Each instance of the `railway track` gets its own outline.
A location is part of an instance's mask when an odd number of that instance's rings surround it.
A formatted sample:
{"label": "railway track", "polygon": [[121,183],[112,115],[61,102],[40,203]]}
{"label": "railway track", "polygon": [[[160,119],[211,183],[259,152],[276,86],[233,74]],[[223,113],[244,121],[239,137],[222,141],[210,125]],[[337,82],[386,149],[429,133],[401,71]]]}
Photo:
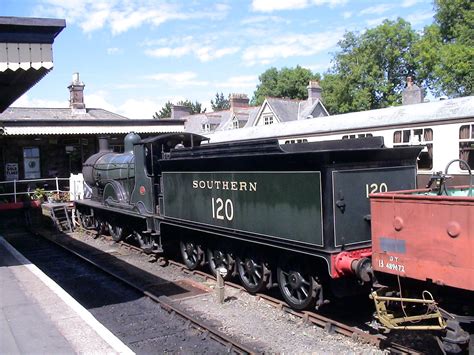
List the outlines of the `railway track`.
{"label": "railway track", "polygon": [[[343,335],[357,341],[375,346],[382,350],[388,351],[392,354],[421,354],[421,353],[403,345],[391,342],[386,336],[379,334],[372,334],[364,331],[358,328],[310,311],[296,311],[291,308],[283,301],[263,293],[258,293],[253,296],[271,306],[275,308],[299,318],[306,324],[311,324],[324,329],[330,333],[335,333]],[[212,275],[200,270],[190,270],[182,263],[170,259],[158,258],[157,260],[159,264],[164,265],[168,263],[174,266],[187,275],[197,276],[212,283],[216,283],[216,278]],[[105,236],[101,237],[114,244],[118,244],[121,248],[141,254],[148,258],[152,257],[138,247],[123,241],[115,242],[111,237]],[[230,287],[244,293],[249,294],[241,285],[229,281],[225,281],[226,287]],[[97,237],[96,233],[89,230],[81,229],[81,231],[93,238]],[[155,296],[147,290],[141,290],[148,296],[159,301],[160,297]],[[170,311],[176,312],[170,302],[166,301],[164,307],[170,306]],[[242,349],[245,351],[250,351],[250,349]]]}
{"label": "railway track", "polygon": [[[77,257],[117,280],[121,283],[126,285],[152,301],[159,305],[161,309],[170,314],[172,318],[181,318],[184,322],[186,328],[191,328],[195,331],[201,334],[200,338],[219,343],[227,353],[240,354],[255,354],[254,349],[239,342],[216,329],[211,325],[197,319],[176,305],[173,299],[167,296],[159,294],[151,287],[133,281],[131,277],[127,277],[123,274],[107,266],[103,258],[96,258],[100,253],[94,253],[87,255],[83,252],[66,243],[62,243],[55,235],[48,230],[41,229],[34,232],[35,235],[44,238]],[[189,296],[189,292],[183,292],[183,294]],[[189,284],[186,288],[193,288]],[[9,234],[4,234],[7,238]]]}

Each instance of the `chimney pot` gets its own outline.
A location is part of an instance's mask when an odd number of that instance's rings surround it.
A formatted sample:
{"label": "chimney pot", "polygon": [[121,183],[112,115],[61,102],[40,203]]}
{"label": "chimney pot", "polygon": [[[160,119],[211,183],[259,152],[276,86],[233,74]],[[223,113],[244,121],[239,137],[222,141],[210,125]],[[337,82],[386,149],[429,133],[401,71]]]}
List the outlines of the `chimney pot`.
{"label": "chimney pot", "polygon": [[317,100],[321,100],[321,97],[322,89],[318,81],[314,80],[315,81],[311,80],[310,82],[309,80],[309,85],[307,86],[308,94],[308,100],[311,104],[315,102]]}
{"label": "chimney pot", "polygon": [[405,89],[403,90],[402,95],[402,105],[405,105],[416,104],[424,102],[424,96],[423,89],[422,89],[416,85],[413,81],[413,77],[411,76],[407,76],[406,83],[407,84]]}
{"label": "chimney pot", "polygon": [[74,73],[73,72],[72,81],[68,88],[70,92],[70,108],[76,113],[85,113],[85,106],[83,92],[85,87],[84,83],[80,81],[79,74],[78,72]]}
{"label": "chimney pot", "polygon": [[248,108],[249,106],[249,99],[247,95],[246,94],[238,93],[232,93],[229,98],[230,104],[230,109],[233,110],[237,108]]}
{"label": "chimney pot", "polygon": [[183,117],[187,116],[191,114],[191,108],[187,106],[179,105],[172,105],[171,110],[171,119],[179,119]]}

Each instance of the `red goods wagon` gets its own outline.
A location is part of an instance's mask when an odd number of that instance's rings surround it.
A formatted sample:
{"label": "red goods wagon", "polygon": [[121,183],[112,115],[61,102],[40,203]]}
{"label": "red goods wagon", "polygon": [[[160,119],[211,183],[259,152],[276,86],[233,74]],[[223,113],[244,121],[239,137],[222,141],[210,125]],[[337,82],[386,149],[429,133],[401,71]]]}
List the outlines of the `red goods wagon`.
{"label": "red goods wagon", "polygon": [[385,329],[431,330],[440,331],[443,348],[446,352],[458,352],[467,347],[473,348],[474,306],[474,201],[470,188],[447,188],[443,185],[438,191],[428,190],[415,190],[374,194],[370,195],[372,228],[372,265],[378,283],[385,286],[372,293],[376,309],[376,317]]}
{"label": "red goods wagon", "polygon": [[459,196],[434,195],[428,190],[409,191],[392,193],[371,194],[372,237],[372,260],[374,271],[391,274],[440,285],[474,291],[474,197],[462,196],[462,190],[450,190]]}

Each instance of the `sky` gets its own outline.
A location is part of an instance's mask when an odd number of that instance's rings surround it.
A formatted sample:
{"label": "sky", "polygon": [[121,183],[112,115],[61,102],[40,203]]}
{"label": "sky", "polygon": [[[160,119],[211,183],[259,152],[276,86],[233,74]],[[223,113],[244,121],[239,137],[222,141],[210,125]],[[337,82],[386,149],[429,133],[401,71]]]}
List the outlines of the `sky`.
{"label": "sky", "polygon": [[86,107],[102,108],[132,118],[150,118],[168,101],[175,102],[186,99],[199,102],[210,111],[210,100],[215,98],[215,93],[246,93],[251,99],[258,83],[258,76],[271,67],[279,68],[301,66],[322,74],[331,66],[331,59],[338,49],[337,44],[346,31],[362,32],[379,24],[386,19],[394,20],[399,16],[410,22],[414,29],[421,31],[423,27],[433,22],[433,4],[431,0],[234,0],[201,1],[121,0],[0,0],[0,16],[58,18],[66,20],[66,28],[57,36],[53,46],[54,69],[11,106],[18,107],[68,107],[69,93],[67,87],[71,82],[73,73],[78,72],[85,85],[84,95]]}

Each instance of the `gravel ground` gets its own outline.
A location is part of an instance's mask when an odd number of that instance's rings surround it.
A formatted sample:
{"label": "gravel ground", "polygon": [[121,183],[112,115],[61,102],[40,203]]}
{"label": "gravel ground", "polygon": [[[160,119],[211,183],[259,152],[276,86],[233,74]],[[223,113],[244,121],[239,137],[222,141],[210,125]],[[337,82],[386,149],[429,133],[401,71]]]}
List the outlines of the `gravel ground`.
{"label": "gravel ground", "polygon": [[[216,326],[219,330],[243,343],[255,348],[256,352],[269,353],[307,353],[370,354],[383,354],[383,352],[372,346],[355,341],[347,337],[335,334],[330,334],[317,326],[304,324],[301,319],[273,307],[251,295],[226,286],[226,300],[223,304],[219,304],[213,292],[176,301],[180,306],[193,314],[199,319],[204,320]],[[214,286],[212,282],[206,282],[199,276],[186,275],[178,268],[171,265],[162,268],[156,263],[150,263],[146,257],[120,247],[116,244],[102,238],[95,239],[77,232],[75,238],[104,251],[114,252],[114,255],[122,254],[121,259],[131,264],[170,281],[174,281],[191,278],[212,289]]]}

